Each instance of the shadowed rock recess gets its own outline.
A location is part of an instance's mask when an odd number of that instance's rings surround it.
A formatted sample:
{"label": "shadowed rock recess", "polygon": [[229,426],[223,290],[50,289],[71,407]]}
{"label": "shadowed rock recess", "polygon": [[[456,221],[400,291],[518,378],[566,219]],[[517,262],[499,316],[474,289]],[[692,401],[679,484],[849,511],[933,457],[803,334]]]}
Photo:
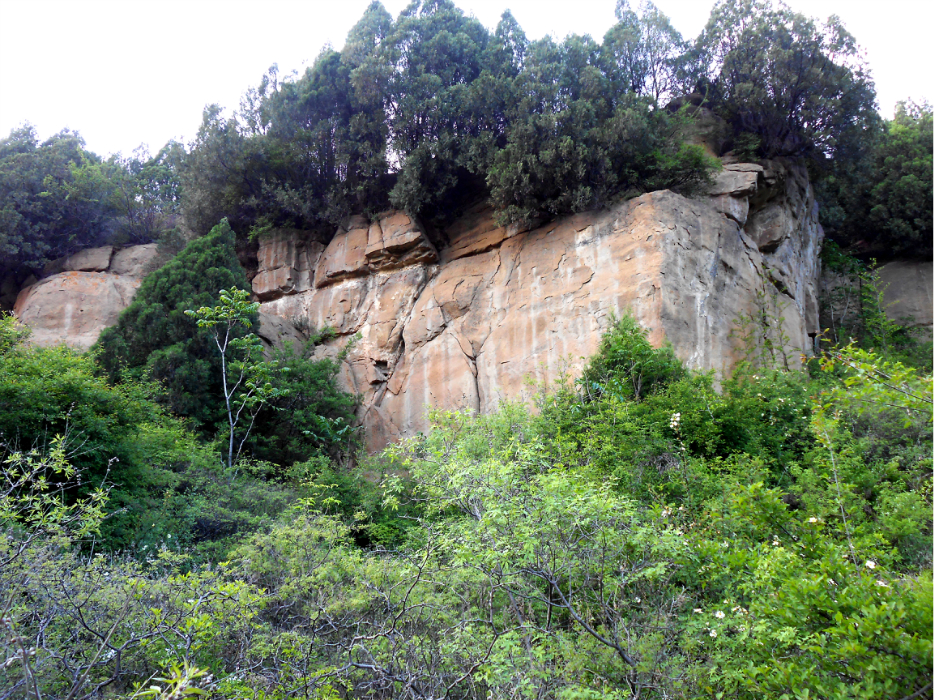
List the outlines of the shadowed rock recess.
{"label": "shadowed rock recess", "polygon": [[[346,389],[361,396],[360,412],[369,451],[427,428],[427,407],[489,411],[502,399],[528,397],[527,381],[548,384],[565,370],[573,376],[596,347],[612,316],[632,312],[657,346],[668,340],[688,367],[727,372],[745,353],[737,328],[742,317],[771,322],[764,333],[784,342],[793,363],[810,348],[818,328],[819,251],[823,237],[813,193],[804,167],[792,162],[737,163],[726,160],[707,196],[689,199],[669,191],[648,193],[607,210],[582,213],[528,229],[497,226],[491,209],[479,204],[430,240],[420,223],[399,211],[385,212],[374,221],[351,216],[328,244],[306,231],[276,229],[260,241],[253,290],[261,305],[260,334],[270,346],[312,330],[332,327],[337,335],[317,349],[321,355],[334,355],[353,342],[341,379]],[[117,250],[95,248],[63,261],[59,272],[20,291],[15,313],[33,329],[33,343],[65,342],[86,349],[131,300],[155,252],[153,245]]]}

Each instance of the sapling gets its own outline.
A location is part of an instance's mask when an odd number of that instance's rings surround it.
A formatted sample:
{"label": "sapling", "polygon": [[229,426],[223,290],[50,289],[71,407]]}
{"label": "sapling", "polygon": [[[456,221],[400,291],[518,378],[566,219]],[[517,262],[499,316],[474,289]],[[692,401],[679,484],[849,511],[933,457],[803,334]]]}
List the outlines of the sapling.
{"label": "sapling", "polygon": [[[202,307],[196,310],[186,310],[185,314],[196,320],[199,328],[210,328],[221,357],[222,385],[229,428],[227,465],[230,470],[239,457],[255,423],[256,417],[260,410],[272,400],[285,394],[284,390],[278,388],[270,381],[278,362],[262,360],[263,348],[261,340],[252,332],[240,337],[235,336],[234,331],[238,323],[250,328],[259,307],[258,302],[251,302],[249,292],[232,288],[219,291],[220,304],[213,307]],[[238,425],[243,435],[237,440]]]}

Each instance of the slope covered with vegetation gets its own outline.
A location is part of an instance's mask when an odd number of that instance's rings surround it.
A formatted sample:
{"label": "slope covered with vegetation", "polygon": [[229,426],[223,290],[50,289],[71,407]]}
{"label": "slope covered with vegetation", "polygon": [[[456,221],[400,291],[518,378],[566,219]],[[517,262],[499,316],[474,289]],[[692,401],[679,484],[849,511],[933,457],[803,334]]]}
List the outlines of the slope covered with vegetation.
{"label": "slope covered with vegetation", "polygon": [[[653,350],[632,318],[613,325],[581,380],[542,389],[536,414],[508,403],[492,416],[435,415],[433,430],[360,465],[357,471],[334,470],[323,456],[277,473],[245,461],[242,476],[220,467],[220,457],[151,407],[115,435],[131,434],[145,481],[109,490],[140,515],[135,531],[117,539],[136,548],[103,554],[93,545],[93,532],[110,533],[106,482],[76,502],[69,484],[99,478],[93,468],[69,465],[77,431],[34,451],[6,450],[0,580],[9,631],[0,687],[52,697],[95,697],[96,689],[135,698],[159,676],[151,696],[178,697],[198,689],[213,697],[583,698],[744,697],[898,698],[930,695],[931,633],[931,377],[857,347],[838,348],[800,373],[746,365],[715,392],[711,376],[686,371],[667,349]],[[39,358],[48,363],[52,353],[7,343],[0,359],[0,372]],[[98,392],[124,393],[88,376]],[[16,332],[9,319],[2,326],[7,339]]]}
{"label": "slope covered with vegetation", "polygon": [[[562,698],[930,698],[932,694],[932,385],[930,353],[884,315],[883,295],[866,272],[855,326],[835,328],[822,354],[798,371],[746,322],[747,361],[722,380],[686,369],[669,348],[653,348],[632,317],[615,320],[582,375],[540,389],[534,409],[506,402],[492,415],[434,414],[431,430],[372,457],[355,452],[354,399],[334,385],[340,360],[316,360],[313,345],[329,331],[262,361],[238,246],[270,225],[331,231],[344,215],[402,206],[434,226],[484,196],[509,221],[579,212],[649,188],[702,186],[712,162],[682,139],[702,104],[728,124],[727,147],[751,159],[779,156],[807,158],[831,234],[854,251],[924,255],[931,247],[931,107],[906,105],[891,123],[875,114],[872,85],[851,38],[835,19],[823,26],[763,0],[721,1],[698,40],[686,43],[654,6],[617,5],[618,22],[599,43],[588,37],[528,41],[508,12],[492,33],[445,0],[414,2],[396,19],[374,2],[339,51],[325,50],[303,76],[280,80],[273,69],[231,117],[209,107],[195,144],[170,144],[157,155],[103,161],[67,132],[40,144],[29,127],[0,142],[0,266],[24,272],[89,244],[169,238],[180,213],[197,235],[170,263],[144,281],[136,300],[90,354],[31,346],[11,316],[0,320],[0,697],[74,698]],[[849,270],[858,263],[832,249],[827,263]]]}

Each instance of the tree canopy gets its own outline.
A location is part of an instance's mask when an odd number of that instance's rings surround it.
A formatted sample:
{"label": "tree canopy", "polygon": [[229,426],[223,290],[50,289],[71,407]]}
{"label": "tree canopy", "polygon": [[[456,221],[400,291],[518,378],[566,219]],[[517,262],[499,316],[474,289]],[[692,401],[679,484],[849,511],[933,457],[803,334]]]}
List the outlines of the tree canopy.
{"label": "tree canopy", "polygon": [[193,232],[205,234],[223,217],[242,236],[287,225],[330,235],[349,214],[373,215],[394,206],[441,227],[476,200],[487,199],[504,223],[553,217],[601,206],[648,190],[670,188],[687,193],[702,187],[715,163],[698,148],[683,143],[697,107],[708,108],[728,122],[725,146],[746,158],[797,157],[808,160],[829,234],[841,243],[924,257],[931,238],[924,186],[930,155],[923,112],[909,110],[886,126],[877,114],[873,81],[854,38],[835,15],[820,23],[775,0],[720,0],[697,39],[685,40],[652,1],[617,0],[615,23],[600,40],[587,36],[530,41],[508,10],[491,31],[448,0],[413,0],[395,19],[378,0],[369,5],[339,51],[326,46],[302,75],[282,76],[274,64],[231,114],[218,105],[206,107],[196,139],[186,147],[171,143],[154,157],[144,154],[104,161],[85,151],[78,135],[65,131],[40,145],[29,128],[14,131],[0,146],[0,253],[7,264],[33,266],[103,240],[146,241],[173,224],[180,211]]}
{"label": "tree canopy", "polygon": [[154,157],[141,147],[130,157],[115,156],[105,161],[85,148],[85,143],[78,133],[65,130],[40,143],[33,127],[26,124],[0,141],[0,268],[26,267],[38,271],[49,262],[87,247],[109,243],[143,243],[155,240],[163,230],[172,226],[180,204],[174,159],[179,155],[181,145],[169,143]]}

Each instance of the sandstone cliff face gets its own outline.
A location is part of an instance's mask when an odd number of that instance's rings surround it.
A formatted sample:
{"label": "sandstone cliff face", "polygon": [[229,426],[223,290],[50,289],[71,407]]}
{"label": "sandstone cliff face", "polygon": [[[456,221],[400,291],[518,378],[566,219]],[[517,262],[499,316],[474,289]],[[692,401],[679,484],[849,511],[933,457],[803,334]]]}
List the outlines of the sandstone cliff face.
{"label": "sandstone cliff face", "polygon": [[13,311],[20,321],[32,329],[31,342],[43,346],[64,343],[85,351],[93,345],[102,331],[115,323],[121,311],[127,307],[135,295],[145,274],[152,268],[157,252],[157,245],[151,244],[129,247],[116,251],[110,246],[85,250],[56,263],[56,269],[64,270],[23,288],[17,296]]}
{"label": "sandstone cliff face", "polygon": [[[360,416],[370,451],[427,428],[426,408],[492,410],[501,399],[522,397],[528,379],[547,384],[565,371],[575,374],[594,351],[612,316],[632,312],[657,346],[667,340],[690,367],[725,372],[744,356],[744,344],[735,332],[740,318],[771,318],[772,328],[756,331],[778,340],[777,318],[793,363],[818,331],[819,254],[823,233],[817,221],[817,207],[804,168],[790,162],[740,163],[726,161],[707,197],[688,199],[668,191],[650,193],[603,211],[584,213],[529,229],[498,226],[489,207],[474,207],[436,238],[447,242],[438,250],[418,223],[400,211],[387,212],[374,221],[351,216],[327,245],[305,231],[281,229],[260,240],[253,291],[262,304],[260,334],[269,346],[301,338],[300,328],[332,326],[338,335],[317,351],[331,355],[353,342],[341,379],[345,388],[361,396]],[[87,349],[130,302],[156,251],[151,245],[120,250],[94,249],[61,261],[60,271],[21,291],[15,313],[33,329],[33,342],[44,345],[62,342]]]}
{"label": "sandstone cliff face", "polygon": [[[734,333],[739,316],[781,317],[793,361],[818,330],[817,286],[822,235],[813,194],[803,168],[783,161],[762,164],[726,163],[708,198],[688,199],[667,191],[647,194],[603,212],[584,213],[526,231],[496,225],[491,210],[478,206],[445,231],[449,244],[437,252],[419,225],[400,212],[389,212],[373,223],[358,218],[348,221],[326,248],[303,241],[301,231],[279,231],[260,243],[260,269],[252,284],[265,314],[316,328],[333,326],[338,337],[319,351],[332,354],[356,337],[343,378],[346,388],[362,396],[361,415],[371,450],[426,428],[426,407],[488,411],[504,398],[521,396],[527,379],[547,383],[563,371],[577,372],[596,346],[611,317],[631,311],[648,330],[653,343],[671,342],[677,354],[691,367],[725,372],[743,356],[742,342]],[[294,263],[296,250],[304,250],[305,260]]]}
{"label": "sandstone cliff face", "polygon": [[884,290],[884,298],[886,302],[886,313],[888,317],[908,327],[918,329],[923,337],[931,340],[934,321],[934,299],[932,299],[932,286],[934,286],[934,265],[930,259],[926,261],[894,261],[883,265],[879,271],[879,277]]}
{"label": "sandstone cliff face", "polygon": [[[883,295],[882,301],[886,315],[891,320],[905,327],[914,329],[920,339],[931,340],[934,326],[934,299],[931,294],[934,283],[934,263],[930,260],[922,261],[890,261],[877,269],[878,289]],[[839,331],[853,323],[859,311],[859,279],[824,269],[820,281],[821,307],[821,327]]]}

